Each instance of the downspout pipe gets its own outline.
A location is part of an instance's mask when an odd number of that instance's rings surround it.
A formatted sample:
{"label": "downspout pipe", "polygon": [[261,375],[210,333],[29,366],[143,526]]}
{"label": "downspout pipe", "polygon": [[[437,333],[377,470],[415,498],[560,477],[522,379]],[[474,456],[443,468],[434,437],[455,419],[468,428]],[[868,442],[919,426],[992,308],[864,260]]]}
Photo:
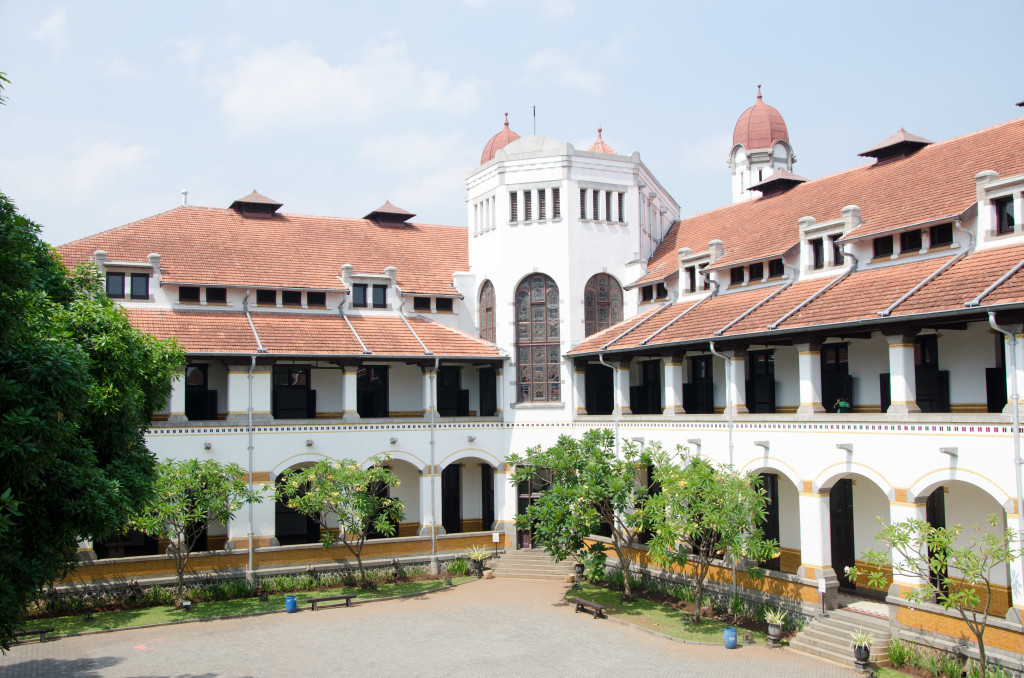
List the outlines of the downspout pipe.
{"label": "downspout pipe", "polygon": [[1010,349],[1011,390],[1010,398],[1013,433],[1014,461],[1014,473],[1016,488],[1016,502],[1018,518],[1018,544],[1019,554],[1018,561],[1019,572],[1024,575],[1024,530],[1020,529],[1021,517],[1024,513],[1024,493],[1022,477],[1024,470],[1024,464],[1021,457],[1019,417],[1019,397],[1016,361],[1016,351],[1017,339],[1015,333],[996,324],[995,312],[989,310],[988,315],[989,323],[992,329],[1004,335],[1007,339]]}
{"label": "downspout pipe", "polygon": [[431,485],[430,483],[431,525],[431,545],[430,572],[436,575],[439,571],[439,563],[437,555],[436,538],[437,519],[435,498],[436,494],[437,472],[435,465],[435,444],[436,376],[439,365],[439,357],[435,357],[433,369],[430,375],[430,401],[429,434]]}
{"label": "downspout pipe", "polygon": [[618,401],[618,390],[616,380],[616,370],[615,366],[606,363],[602,353],[598,353],[599,362],[613,371],[613,405],[614,427],[615,450],[616,458],[620,458],[620,436],[619,432],[620,416],[620,409]]}
{"label": "downspout pipe", "polygon": [[[725,360],[725,368],[727,395],[726,404],[728,420],[728,436],[729,464],[732,468],[734,453],[733,434],[734,428],[732,394],[731,379],[731,368],[730,359],[716,350],[713,341],[708,343],[710,351],[713,355]],[[729,555],[731,565],[732,583],[732,592],[735,597],[737,590],[737,569],[735,555],[730,552]]]}
{"label": "downspout pipe", "polygon": [[[256,362],[256,355],[250,355],[251,362],[247,377],[248,383],[247,432],[247,454],[248,488],[251,494],[253,490],[253,454],[254,450],[253,439],[253,374]],[[246,580],[251,585],[255,585],[254,560],[254,524],[253,505],[251,500],[248,504],[248,558],[246,574]],[[243,309],[252,327],[252,322],[248,309],[248,299],[251,291],[247,289],[243,301]],[[258,346],[262,349],[258,336],[256,335]]]}

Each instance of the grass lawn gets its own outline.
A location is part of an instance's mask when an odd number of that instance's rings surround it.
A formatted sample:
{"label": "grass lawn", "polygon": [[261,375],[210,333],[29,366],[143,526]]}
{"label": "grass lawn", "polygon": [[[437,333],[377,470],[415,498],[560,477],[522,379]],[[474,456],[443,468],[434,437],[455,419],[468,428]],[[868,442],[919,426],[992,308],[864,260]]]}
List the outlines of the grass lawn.
{"label": "grass lawn", "polygon": [[[728,624],[705,618],[699,626],[684,622],[679,611],[656,602],[640,598],[628,605],[623,605],[620,601],[620,592],[611,590],[584,582],[580,591],[571,590],[566,594],[566,598],[575,596],[607,606],[606,614],[667,635],[684,640],[719,644],[723,643],[723,630]],[[758,644],[767,644],[767,636],[757,632],[750,632]],[[749,632],[743,629],[737,629],[738,644],[742,646],[743,638]]]}
{"label": "grass lawn", "polygon": [[[194,603],[188,612],[169,606],[164,606],[120,611],[95,613],[92,620],[86,620],[81,615],[32,620],[26,624],[25,630],[53,627],[56,634],[63,634],[131,627],[194,619],[205,619],[258,612],[285,609],[285,595],[294,595],[301,611],[303,603],[310,598],[344,594],[356,594],[356,601],[429,591],[444,587],[443,580],[422,580],[410,582],[380,583],[376,591],[362,591],[357,588],[343,588],[289,593],[271,594],[267,603],[261,603],[258,598],[247,598],[213,602]],[[453,584],[469,581],[474,577],[452,577]]]}

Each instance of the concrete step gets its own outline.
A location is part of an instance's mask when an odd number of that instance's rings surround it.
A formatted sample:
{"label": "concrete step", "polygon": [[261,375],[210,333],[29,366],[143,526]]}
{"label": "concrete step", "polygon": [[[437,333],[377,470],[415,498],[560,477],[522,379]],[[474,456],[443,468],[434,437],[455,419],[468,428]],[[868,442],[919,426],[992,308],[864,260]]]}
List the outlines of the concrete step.
{"label": "concrete step", "polygon": [[556,564],[547,553],[541,550],[510,550],[495,558],[491,558],[488,563],[496,577],[517,578],[551,579],[564,580],[566,575],[574,572],[574,561],[564,561]]}
{"label": "concrete step", "polygon": [[859,629],[875,634],[868,662],[873,666],[887,666],[889,662],[887,651],[890,638],[888,620],[843,609],[831,610],[827,618],[817,617],[790,642],[790,647],[794,650],[828,659],[842,664],[854,666],[853,654],[850,644],[850,633]]}

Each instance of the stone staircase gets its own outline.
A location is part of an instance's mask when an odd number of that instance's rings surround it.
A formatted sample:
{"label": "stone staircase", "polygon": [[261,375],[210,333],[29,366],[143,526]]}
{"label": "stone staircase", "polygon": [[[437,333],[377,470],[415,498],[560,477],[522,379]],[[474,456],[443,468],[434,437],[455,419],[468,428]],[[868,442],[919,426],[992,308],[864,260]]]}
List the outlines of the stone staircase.
{"label": "stone staircase", "polygon": [[790,641],[790,649],[821,657],[848,666],[855,666],[852,648],[850,648],[850,632],[860,629],[873,633],[874,637],[869,662],[872,667],[888,666],[889,662],[887,650],[890,638],[888,619],[851,610],[845,607],[829,611],[829,618],[817,617]]}
{"label": "stone staircase", "polygon": [[555,579],[564,581],[567,575],[574,574],[574,561],[566,560],[556,564],[545,550],[537,549],[524,549],[516,550],[510,549],[502,553],[496,558],[492,557],[487,562],[497,578]]}

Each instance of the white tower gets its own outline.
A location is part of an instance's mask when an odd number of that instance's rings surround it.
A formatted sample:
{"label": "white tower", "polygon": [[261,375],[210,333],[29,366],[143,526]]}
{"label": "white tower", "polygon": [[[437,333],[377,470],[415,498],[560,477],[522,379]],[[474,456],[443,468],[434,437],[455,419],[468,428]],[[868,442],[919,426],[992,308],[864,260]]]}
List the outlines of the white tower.
{"label": "white tower", "polygon": [[738,120],[734,129],[733,143],[728,162],[732,175],[732,203],[757,198],[761,193],[747,189],[766,179],[777,170],[785,170],[791,172],[796,159],[789,141],[788,131],[784,119],[775,108],[763,102],[759,84],[757,98],[754,105],[744,111]]}

